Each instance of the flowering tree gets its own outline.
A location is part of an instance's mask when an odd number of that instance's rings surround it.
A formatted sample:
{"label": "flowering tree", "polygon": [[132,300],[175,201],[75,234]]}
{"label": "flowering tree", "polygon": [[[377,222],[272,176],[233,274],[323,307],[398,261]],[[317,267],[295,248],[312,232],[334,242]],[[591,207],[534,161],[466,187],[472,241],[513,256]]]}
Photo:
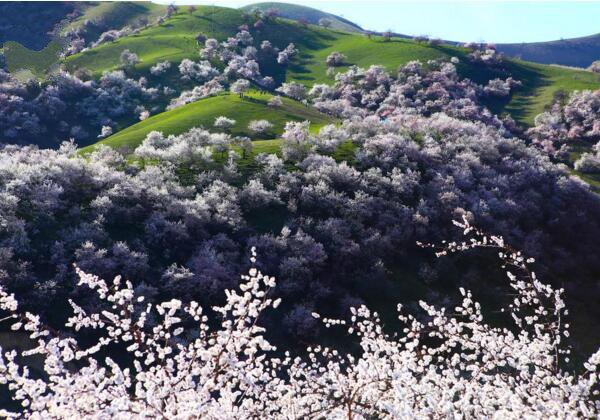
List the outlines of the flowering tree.
{"label": "flowering tree", "polygon": [[155,76],[158,76],[167,72],[171,67],[171,62],[167,61],[162,61],[164,62],[159,62],[154,65],[150,68],[150,73]]}
{"label": "flowering tree", "polygon": [[294,82],[284,82],[280,87],[276,89],[276,91],[282,93],[287,96],[297,100],[301,100],[305,98],[307,94],[306,87],[300,83]]}
{"label": "flowering tree", "polygon": [[269,121],[265,120],[254,120],[249,122],[248,127],[249,131],[254,134],[256,135],[260,135],[261,136],[266,134],[273,126]]}
{"label": "flowering tree", "polygon": [[477,46],[473,44],[468,44],[471,46],[476,48],[468,55],[470,60],[473,62],[477,62],[485,64],[491,66],[496,66],[500,64],[504,61],[504,57],[502,53],[498,52],[495,47],[491,45]]}
{"label": "flowering tree", "polygon": [[172,99],[167,109],[173,109],[191,102],[204,98],[215,95],[223,91],[223,87],[219,78],[214,78],[204,84],[200,86],[195,86],[192,90],[188,91],[183,91],[179,97]]}
{"label": "flowering tree", "polygon": [[240,98],[243,98],[245,92],[247,92],[250,86],[250,82],[248,80],[244,79],[237,79],[230,87],[230,91],[239,95]]}
{"label": "flowering tree", "polygon": [[188,81],[193,80],[198,82],[202,82],[207,80],[213,78],[219,74],[217,70],[211,66],[211,64],[207,61],[195,62],[188,59],[183,59],[179,66],[179,71],[183,80]]}
{"label": "flowering tree", "polygon": [[586,152],[582,154],[580,158],[575,162],[574,167],[577,170],[583,173],[600,173],[600,142],[593,146],[593,153]]}
{"label": "flowering tree", "polygon": [[[557,100],[550,110],[536,116],[533,127],[527,130],[527,135],[533,143],[551,155],[555,156],[566,149],[571,142],[578,141],[583,141],[594,144],[600,141],[600,90],[593,91],[586,90],[573,92],[563,105]],[[589,156],[586,160],[590,161]]]}
{"label": "flowering tree", "polygon": [[150,112],[147,110],[145,109],[141,110],[141,111],[139,115],[139,120],[141,121],[145,120],[150,117]]}
{"label": "flowering tree", "polygon": [[233,119],[228,118],[224,116],[220,116],[215,119],[214,124],[213,124],[215,128],[218,128],[224,130],[228,130],[233,127],[236,123],[237,122]]}
{"label": "flowering tree", "polygon": [[598,61],[594,61],[587,69],[593,72],[600,73],[600,60],[596,60]]}
{"label": "flowering tree", "polygon": [[[566,312],[561,291],[540,282],[528,266],[532,261],[506,245],[501,237],[489,236],[475,229],[465,220],[457,224],[470,239],[466,242],[452,242],[438,249],[438,255],[481,247],[498,249],[514,298],[504,310],[512,317],[512,328],[487,325],[482,309],[471,292],[461,288],[462,301],[452,312],[421,302],[428,321],[420,321],[398,304],[398,318],[404,329],[397,337],[384,333],[378,314],[363,306],[352,308],[350,320],[323,318],[324,327],[344,329],[360,343],[360,353],[350,355],[320,344],[306,349],[307,357],[274,356],[275,347],[264,338],[265,330],[257,322],[264,311],[277,308],[282,300],[272,297],[275,280],[252,267],[236,289],[226,291],[226,304],[205,311],[198,303],[173,300],[153,304],[136,294],[131,283],[117,277],[110,283],[78,270],[79,284],[94,291],[107,309],[90,313],[71,300],[73,314],[65,325],[74,331],[76,337],[61,337],[42,324],[36,315],[21,312],[15,297],[0,288],[0,306],[14,331],[26,331],[38,345],[22,356],[41,355],[47,376],[36,380],[18,363],[16,351],[5,352],[0,359],[0,379],[9,385],[13,398],[23,406],[20,412],[0,411],[5,417],[86,417],[123,416],[184,418],[200,415],[208,418],[239,417],[417,418],[430,416],[537,417],[596,417],[600,412],[600,404],[597,399],[600,362],[600,349],[584,363],[585,373],[577,375],[561,369],[561,361],[568,358]],[[109,346],[117,346],[127,352],[133,363],[121,363],[106,355]],[[79,343],[76,335],[89,329],[99,337],[93,345]],[[253,248],[251,261],[256,262]]]}
{"label": "flowering tree", "polygon": [[98,39],[90,44],[91,47],[95,47],[104,43],[108,42],[112,42],[118,39],[131,34],[134,31],[129,27],[127,26],[121,29],[112,29],[104,32],[100,35]]}
{"label": "flowering tree", "polygon": [[337,52],[332,52],[326,59],[326,65],[329,67],[334,67],[344,65],[345,61],[346,61],[346,57],[344,54]]}
{"label": "flowering tree", "polygon": [[310,121],[296,122],[290,122],[292,121],[286,123],[282,137],[282,142],[281,149],[284,159],[296,161],[303,159],[315,148],[315,138],[309,133]]}
{"label": "flowering tree", "polygon": [[280,96],[273,96],[273,97],[269,99],[268,104],[269,106],[274,107],[279,107],[283,106],[283,102]]}
{"label": "flowering tree", "polygon": [[130,49],[127,49],[123,50],[120,56],[120,60],[122,64],[125,68],[131,68],[135,66],[136,63],[137,65],[140,61],[137,55],[129,50]]}
{"label": "flowering tree", "polygon": [[98,138],[102,138],[110,136],[113,132],[113,130],[111,126],[103,126],[101,130],[101,132],[98,136]]}
{"label": "flowering tree", "polygon": [[298,53],[298,51],[293,43],[290,43],[285,49],[279,52],[277,58],[277,62],[282,65],[287,65],[291,59],[292,58]]}

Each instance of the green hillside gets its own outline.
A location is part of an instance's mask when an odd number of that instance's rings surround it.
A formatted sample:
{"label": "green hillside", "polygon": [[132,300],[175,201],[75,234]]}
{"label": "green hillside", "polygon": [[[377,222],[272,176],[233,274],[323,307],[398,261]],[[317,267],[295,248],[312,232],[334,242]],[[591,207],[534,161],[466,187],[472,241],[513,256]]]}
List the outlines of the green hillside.
{"label": "green hillside", "polygon": [[145,1],[135,2],[104,1],[102,2],[89,2],[86,6],[82,15],[62,28],[61,35],[71,29],[85,27],[87,22],[102,22],[102,25],[87,25],[87,29],[84,35],[86,41],[95,40],[104,31],[110,29],[119,29],[129,25],[135,25],[154,22],[158,16],[164,15],[167,6]]}
{"label": "green hillside", "polygon": [[554,95],[560,91],[567,92],[590,89],[591,90],[600,89],[600,78],[598,74],[587,71],[540,64],[518,60],[511,60],[510,70],[512,77],[523,82],[523,87],[517,91],[503,109],[514,117],[517,121],[528,124],[533,124],[534,117],[544,111],[546,107],[553,102]]}
{"label": "green hillside", "polygon": [[[3,50],[9,71],[22,80],[34,77],[41,79],[57,70],[60,62],[59,55],[65,41],[65,35],[68,30],[82,27],[84,39],[88,42],[96,40],[102,32],[111,29],[120,29],[128,25],[141,26],[153,23],[159,15],[164,15],[167,6],[146,2],[77,2],[75,7],[63,5],[59,2],[38,2],[34,3],[16,3],[9,8],[0,5],[0,11],[5,12],[0,18],[0,23],[6,20],[3,27],[11,29],[0,35],[0,44],[4,41]],[[71,22],[65,23],[61,20],[75,8],[82,11],[82,15]],[[23,31],[30,26],[23,24],[17,16],[20,13],[35,24],[31,31]],[[59,24],[59,28],[50,37],[48,24]],[[18,19],[18,24],[9,23]]]}
{"label": "green hillside", "polygon": [[[279,108],[268,107],[267,103],[272,95],[253,92],[242,98],[232,94],[223,94],[198,101],[158,114],[118,132],[95,144],[104,144],[116,148],[126,147],[132,149],[138,146],[150,131],[159,131],[165,134],[180,134],[194,127],[203,126],[207,128],[211,128],[216,117],[223,116],[236,120],[236,124],[230,131],[232,135],[246,136],[256,139],[247,129],[248,123],[253,120],[266,119],[274,125],[271,131],[264,137],[273,139],[281,135],[286,121],[311,121],[311,127],[316,130],[331,121],[328,117],[293,100],[283,98],[283,106]],[[89,150],[93,145],[83,150]]]}
{"label": "green hillside", "polygon": [[128,49],[136,53],[141,60],[137,68],[141,70],[147,69],[157,62],[166,60],[175,61],[180,61],[185,58],[198,59],[198,47],[194,37],[200,32],[218,39],[224,39],[233,34],[237,31],[237,27],[243,23],[241,12],[232,9],[208,6],[200,7],[192,15],[182,8],[173,17],[162,24],[153,26],[133,35],[122,38],[114,42],[106,43],[87,51],[65,58],[64,63],[68,69],[86,68],[96,75],[100,75],[103,71],[117,69],[120,65],[119,59],[121,51]]}
{"label": "green hillside", "polygon": [[[61,49],[61,44],[57,41],[52,41],[44,48],[38,51],[29,49],[18,42],[12,41],[8,41],[4,43],[4,52],[8,69],[11,73],[15,74],[17,78],[26,79],[34,76],[38,78],[44,78],[47,73],[52,71],[58,67],[59,58],[58,55]],[[21,73],[25,77],[18,77]]]}
{"label": "green hillside", "polygon": [[[509,112],[521,123],[531,124],[535,116],[551,103],[554,93],[560,90],[591,89],[600,87],[598,76],[588,72],[512,60],[508,62],[509,73],[495,72],[484,66],[471,64],[466,58],[467,50],[452,46],[433,46],[404,39],[396,39],[386,42],[380,37],[368,38],[359,34],[328,30],[312,25],[305,27],[293,21],[279,18],[266,24],[265,28],[255,37],[259,40],[268,39],[281,48],[293,41],[301,52],[283,74],[281,67],[266,69],[265,73],[271,73],[279,80],[295,80],[308,85],[318,82],[330,82],[326,75],[325,57],[333,51],[340,51],[348,57],[349,64],[363,66],[380,64],[393,71],[400,65],[412,60],[426,61],[430,59],[455,56],[461,59],[459,70],[462,75],[481,83],[495,77],[506,77],[510,75],[523,82],[523,87],[508,100],[488,104],[496,113]],[[178,61],[184,58],[198,59],[198,49],[194,37],[200,32],[218,39],[223,39],[234,34],[244,18],[240,10],[209,6],[200,6],[192,15],[183,7],[170,19],[163,24],[149,28],[139,33],[67,58],[65,62],[68,69],[87,68],[97,75],[104,71],[118,68],[120,52],[127,48],[138,54],[142,62],[136,67],[139,72],[144,72],[156,62],[165,60]]]}

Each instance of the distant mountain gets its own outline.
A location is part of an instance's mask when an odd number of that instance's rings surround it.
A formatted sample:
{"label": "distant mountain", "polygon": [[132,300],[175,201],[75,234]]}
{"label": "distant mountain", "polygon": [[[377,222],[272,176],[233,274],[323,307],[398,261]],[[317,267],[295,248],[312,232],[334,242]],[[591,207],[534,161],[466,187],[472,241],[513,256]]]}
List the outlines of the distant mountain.
{"label": "distant mountain", "polygon": [[500,51],[510,56],[518,57],[528,61],[532,61],[545,64],[556,64],[579,67],[587,67],[594,61],[600,59],[600,33],[595,35],[584,37],[544,42],[512,44],[498,44],[497,47]]}
{"label": "distant mountain", "polygon": [[309,23],[317,25],[320,19],[325,18],[331,20],[331,29],[335,29],[350,32],[363,32],[363,29],[358,25],[342,17],[316,9],[310,7],[286,3],[274,2],[261,2],[242,7],[241,10],[248,11],[255,9],[263,11],[272,8],[278,9],[281,17],[299,21],[304,20]]}

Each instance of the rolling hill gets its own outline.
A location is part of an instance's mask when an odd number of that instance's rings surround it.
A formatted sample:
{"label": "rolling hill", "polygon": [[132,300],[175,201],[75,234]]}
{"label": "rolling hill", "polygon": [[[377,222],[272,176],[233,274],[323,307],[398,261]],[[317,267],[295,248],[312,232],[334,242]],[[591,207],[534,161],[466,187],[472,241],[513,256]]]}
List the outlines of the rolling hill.
{"label": "rolling hill", "polygon": [[100,75],[103,71],[116,69],[120,66],[119,55],[125,49],[129,49],[137,54],[142,62],[136,67],[140,70],[145,70],[157,62],[166,60],[175,61],[180,61],[184,58],[196,59],[198,55],[198,49],[195,37],[199,32],[218,39],[224,39],[237,31],[237,27],[243,23],[242,13],[234,9],[208,6],[199,8],[192,15],[182,9],[170,19],[161,24],[152,26],[136,34],[124,37],[116,41],[103,44],[84,52],[68,57],[63,61],[68,70],[80,68],[86,68],[96,75]]}
{"label": "rolling hill", "polygon": [[330,29],[352,32],[363,32],[363,30],[359,25],[339,16],[306,6],[277,2],[262,2],[245,6],[239,9],[246,11],[258,10],[263,11],[273,8],[277,9],[281,17],[298,21],[304,21],[311,24],[318,25],[320,19],[328,19],[331,23]]}
{"label": "rolling hill", "polygon": [[[83,150],[91,150],[95,145],[103,144],[116,148],[127,148],[131,150],[138,146],[150,131],[161,131],[164,135],[180,134],[194,127],[202,126],[206,128],[211,128],[215,119],[222,115],[237,121],[230,131],[232,135],[246,136],[254,139],[274,139],[280,136],[286,121],[311,121],[311,128],[315,130],[332,121],[329,117],[288,98],[282,98],[283,106],[279,108],[268,107],[267,102],[273,95],[253,92],[241,97],[227,93],[204,99],[153,116],[143,121],[133,125]],[[273,128],[264,137],[257,137],[248,131],[247,126],[250,121],[265,119],[273,124]]]}
{"label": "rolling hill", "polygon": [[[600,60],[600,33],[590,36],[544,42],[497,44],[499,50],[512,57],[543,64],[556,64],[576,67],[587,68],[594,60]],[[247,11],[255,9],[264,11],[270,8],[275,8],[279,10],[282,17],[298,21],[303,20],[312,24],[318,24],[319,19],[328,18],[332,23],[332,28],[349,32],[363,32],[364,30],[357,24],[339,16],[305,6],[274,2],[265,2],[250,5],[240,8]],[[393,34],[397,37],[410,39],[412,37],[402,34]],[[458,45],[459,43],[448,41],[449,44]]]}
{"label": "rolling hill", "polygon": [[91,41],[96,40],[101,33],[107,30],[114,29],[120,29],[128,25],[139,26],[143,26],[150,23],[159,16],[164,14],[166,10],[166,6],[148,1],[130,2],[132,1],[116,1],[112,2],[105,1],[101,2],[88,2],[82,11],[82,14],[76,19],[62,26],[59,31],[59,35],[64,35],[69,29],[85,28],[83,35],[86,41]]}
{"label": "rolling hill", "polygon": [[[373,64],[379,64],[394,72],[397,67],[412,60],[426,61],[431,59],[456,57],[460,58],[459,73],[479,83],[485,83],[492,78],[513,76],[524,85],[506,100],[499,100],[486,104],[496,113],[508,112],[520,123],[527,125],[550,104],[557,92],[599,88],[600,84],[598,76],[590,72],[534,63],[510,58],[502,71],[470,62],[467,57],[468,50],[452,45],[431,45],[401,38],[393,38],[388,42],[377,36],[369,38],[361,34],[327,29],[314,25],[303,25],[288,19],[279,18],[268,20],[262,30],[254,36],[259,40],[268,39],[281,49],[292,41],[301,52],[286,69],[276,65],[262,70],[266,73],[273,75],[278,82],[294,80],[309,86],[315,83],[331,83],[326,73],[325,59],[333,50],[346,54],[348,64],[366,67]],[[222,40],[234,34],[239,26],[253,20],[240,10],[213,6],[199,6],[193,13],[183,6],[169,19],[161,24],[154,24],[136,33],[63,59],[61,63],[69,70],[86,69],[98,78],[104,71],[120,68],[120,53],[127,48],[137,54],[142,61],[135,68],[136,74],[145,75],[153,64],[166,60],[178,62],[185,58],[198,60],[198,46],[194,37],[199,33]],[[56,44],[51,44],[45,49],[35,53],[15,43],[8,43],[7,59],[10,71],[29,71],[39,77],[46,71],[58,65],[54,61]],[[121,24],[160,12],[164,6],[157,6],[150,3],[96,3],[86,9],[83,16],[70,23],[75,25],[98,16],[120,15]],[[164,113],[148,119],[155,125],[155,129],[161,129],[158,121],[168,115],[170,123],[165,125],[167,133],[174,126],[188,127],[194,113],[201,109],[193,106],[172,114]],[[110,140],[125,138],[151,122],[144,121],[112,136]],[[14,65],[16,56],[26,70]],[[178,118],[186,120],[180,124],[171,122]]]}
{"label": "rolling hill", "polygon": [[[380,64],[393,71],[400,65],[412,60],[426,61],[430,59],[457,57],[462,60],[459,69],[461,74],[483,84],[491,78],[512,76],[523,82],[523,87],[508,100],[488,104],[496,113],[509,112],[521,123],[531,124],[534,117],[550,104],[555,93],[561,90],[592,89],[600,87],[598,76],[589,72],[531,63],[515,59],[508,60],[507,71],[499,73],[484,66],[470,63],[466,57],[468,50],[450,45],[435,46],[404,39],[394,38],[388,43],[380,37],[368,38],[359,34],[324,29],[313,25],[304,26],[290,20],[280,18],[268,22],[257,38],[270,40],[280,48],[292,42],[299,48],[300,54],[283,74],[281,67],[266,69],[266,73],[272,73],[280,82],[284,79],[298,81],[307,85],[319,82],[330,82],[326,74],[325,58],[331,51],[340,51],[348,57],[349,64],[363,66]],[[97,76],[104,71],[119,68],[119,55],[126,48],[138,54],[142,62],[136,66],[138,72],[143,73],[156,62],[165,60],[178,61],[184,58],[198,59],[198,49],[195,38],[198,31],[221,40],[233,34],[244,21],[243,12],[233,9],[209,6],[201,6],[192,14],[182,9],[166,22],[146,29],[138,33],[67,58],[64,63],[68,69],[87,68]]]}
{"label": "rolling hill", "polygon": [[497,47],[500,51],[510,56],[518,57],[524,60],[547,64],[556,64],[579,67],[588,67],[594,60],[600,60],[600,33],[592,36],[544,42],[512,44],[498,44]]}
{"label": "rolling hill", "polygon": [[5,56],[8,70],[22,80],[34,77],[41,79],[57,70],[60,63],[59,54],[67,40],[65,36],[69,30],[78,29],[87,43],[96,40],[102,32],[113,29],[120,29],[128,25],[143,26],[152,22],[160,15],[164,14],[166,6],[147,2],[47,2],[11,2],[0,4],[0,46]]}

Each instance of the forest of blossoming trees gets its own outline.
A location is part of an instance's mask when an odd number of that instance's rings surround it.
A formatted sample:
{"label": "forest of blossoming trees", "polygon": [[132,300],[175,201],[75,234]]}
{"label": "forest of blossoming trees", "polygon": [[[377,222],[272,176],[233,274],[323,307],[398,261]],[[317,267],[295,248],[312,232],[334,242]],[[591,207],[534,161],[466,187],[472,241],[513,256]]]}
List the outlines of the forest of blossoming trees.
{"label": "forest of blossoming trees", "polygon": [[[308,86],[295,82],[276,82],[261,66],[289,66],[300,53],[293,43],[278,49],[268,41],[256,43],[247,24],[225,42],[199,35],[199,59],[156,63],[147,77],[133,78],[127,71],[139,58],[128,49],[120,56],[124,68],[99,77],[61,72],[45,83],[22,82],[0,69],[0,133],[5,144],[0,148],[0,306],[7,329],[29,336],[30,351],[4,351],[0,361],[0,383],[13,401],[0,413],[11,418],[154,418],[426,418],[439,417],[554,418],[597,417],[600,413],[600,351],[570,337],[569,304],[573,302],[598,321],[600,229],[600,196],[568,169],[573,145],[588,144],[591,148],[575,160],[573,169],[586,174],[600,173],[600,91],[579,91],[560,98],[525,131],[508,115],[497,116],[484,105],[490,99],[507,97],[521,82],[510,77],[479,84],[459,75],[460,59],[408,62],[393,73],[380,66],[343,68],[348,58],[336,51],[326,58],[330,83]],[[84,155],[75,145],[111,135],[119,120],[143,120],[154,114],[228,91],[242,98],[251,88],[299,101],[330,117],[332,122],[315,131],[309,121],[288,121],[280,138],[280,154],[253,153],[252,139],[229,133],[237,121],[222,115],[210,126],[198,126],[175,136],[152,130],[134,150],[122,151],[100,144]],[[504,58],[490,45],[469,44],[469,60],[502,69]],[[152,78],[177,69],[178,86],[153,85]],[[259,137],[274,127],[268,119],[250,121],[248,131]],[[281,97],[273,96],[268,106],[282,107]],[[27,359],[42,359],[35,369]]]}

